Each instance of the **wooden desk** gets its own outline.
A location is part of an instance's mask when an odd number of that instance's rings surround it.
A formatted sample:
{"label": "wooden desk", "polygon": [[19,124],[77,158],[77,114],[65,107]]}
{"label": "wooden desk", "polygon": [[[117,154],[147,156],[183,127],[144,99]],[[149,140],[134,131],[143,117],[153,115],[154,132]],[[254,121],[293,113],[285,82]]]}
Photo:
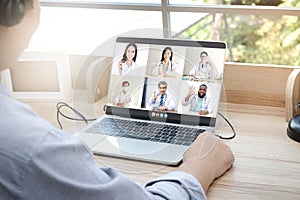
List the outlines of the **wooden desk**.
{"label": "wooden desk", "polygon": [[[279,199],[300,199],[300,144],[293,141],[287,136],[286,131],[287,124],[285,117],[285,110],[280,108],[261,106],[252,106],[229,104],[227,108],[226,116],[234,126],[237,132],[236,138],[226,142],[232,149],[235,156],[235,160],[233,168],[220,178],[213,183],[208,193],[208,199],[218,199],[222,200],[227,199],[247,199],[268,199],[272,200]],[[94,156],[99,166],[107,166],[115,168],[125,174],[131,179],[139,182],[143,184],[166,173],[176,169],[176,167],[172,167],[147,163],[101,156]],[[55,119],[55,106],[51,107],[51,115],[45,113],[45,104],[31,104],[41,115],[57,126]],[[222,132],[230,134],[231,131],[229,127],[225,126]]]}

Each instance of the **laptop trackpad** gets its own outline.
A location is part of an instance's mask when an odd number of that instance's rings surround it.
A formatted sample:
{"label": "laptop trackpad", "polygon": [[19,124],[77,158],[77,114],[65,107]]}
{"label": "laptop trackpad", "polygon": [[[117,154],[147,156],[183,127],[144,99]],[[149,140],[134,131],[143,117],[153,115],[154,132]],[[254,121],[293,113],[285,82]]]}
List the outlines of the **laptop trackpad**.
{"label": "laptop trackpad", "polygon": [[179,164],[182,158],[183,154],[188,147],[189,146],[183,146],[168,144],[154,142],[141,140],[132,139],[115,137],[109,136],[102,136],[98,143],[92,146],[91,149],[94,153],[97,153],[105,155],[120,157],[136,159],[146,161],[154,161],[160,163],[166,164],[173,165]]}

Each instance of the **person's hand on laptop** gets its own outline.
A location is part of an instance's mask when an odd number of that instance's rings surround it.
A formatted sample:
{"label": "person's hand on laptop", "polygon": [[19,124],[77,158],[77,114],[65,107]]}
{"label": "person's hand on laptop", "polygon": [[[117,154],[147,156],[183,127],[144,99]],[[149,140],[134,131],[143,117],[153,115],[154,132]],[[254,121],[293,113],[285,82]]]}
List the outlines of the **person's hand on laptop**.
{"label": "person's hand on laptop", "polygon": [[183,163],[179,166],[178,170],[186,172],[190,174],[197,178],[200,183],[207,194],[207,192],[209,187],[215,179],[221,176],[229,169],[230,169],[234,161],[234,157],[231,150],[229,146],[222,142],[220,139],[213,135],[208,133],[203,133],[197,137],[197,138],[185,153],[183,159]]}

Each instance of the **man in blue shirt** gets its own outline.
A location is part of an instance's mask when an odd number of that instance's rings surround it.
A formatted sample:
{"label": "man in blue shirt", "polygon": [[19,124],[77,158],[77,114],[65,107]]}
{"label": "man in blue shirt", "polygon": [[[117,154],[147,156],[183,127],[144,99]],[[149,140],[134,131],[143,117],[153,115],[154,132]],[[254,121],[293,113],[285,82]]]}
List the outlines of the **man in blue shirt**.
{"label": "man in blue shirt", "polygon": [[[28,106],[12,99],[4,87],[0,85],[0,199],[7,200],[17,199],[24,200],[66,200],[85,199],[89,200],[110,199],[129,199],[133,200],[154,199],[206,199],[206,193],[209,187],[215,179],[225,173],[232,165],[234,158],[230,148],[214,136],[206,134],[201,134],[185,153],[182,164],[174,171],[148,183],[143,187],[127,178],[116,170],[109,168],[99,168],[94,161],[93,156],[80,139],[75,136],[55,128],[41,118]],[[4,70],[15,64],[18,57],[26,47],[33,33],[38,26],[40,9],[38,0],[0,0],[0,70]]]}

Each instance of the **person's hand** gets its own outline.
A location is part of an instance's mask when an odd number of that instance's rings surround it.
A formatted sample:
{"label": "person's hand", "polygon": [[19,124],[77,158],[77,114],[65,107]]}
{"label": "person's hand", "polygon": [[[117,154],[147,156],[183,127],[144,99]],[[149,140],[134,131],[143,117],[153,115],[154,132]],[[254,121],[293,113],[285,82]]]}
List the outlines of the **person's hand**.
{"label": "person's hand", "polygon": [[167,110],[166,109],[166,107],[164,106],[160,106],[159,105],[158,110],[163,111]]}
{"label": "person's hand", "polygon": [[183,157],[183,163],[179,166],[178,170],[183,171],[189,173],[198,179],[204,190],[207,193],[209,187],[215,179],[221,176],[229,169],[230,169],[234,161],[234,157],[230,148],[217,137],[209,133],[201,133],[185,153]]}
{"label": "person's hand", "polygon": [[152,97],[152,99],[156,100],[158,98],[155,91],[154,90]]}
{"label": "person's hand", "polygon": [[122,103],[117,103],[117,106],[124,107],[125,107],[125,103],[124,102]]}
{"label": "person's hand", "polygon": [[199,115],[204,115],[208,114],[208,111],[206,110],[200,110],[199,113]]}
{"label": "person's hand", "polygon": [[118,63],[118,68],[121,69],[122,69],[122,65],[123,63],[124,62],[120,61]]}
{"label": "person's hand", "polygon": [[195,88],[195,86],[190,86],[189,89],[188,96],[191,96],[196,93]]}
{"label": "person's hand", "polygon": [[188,102],[190,97],[194,94],[196,93],[195,88],[195,86],[190,86],[189,89],[188,93],[184,100],[186,102]]}
{"label": "person's hand", "polygon": [[205,60],[205,64],[211,66],[212,66],[211,62],[207,60],[206,62]]}

